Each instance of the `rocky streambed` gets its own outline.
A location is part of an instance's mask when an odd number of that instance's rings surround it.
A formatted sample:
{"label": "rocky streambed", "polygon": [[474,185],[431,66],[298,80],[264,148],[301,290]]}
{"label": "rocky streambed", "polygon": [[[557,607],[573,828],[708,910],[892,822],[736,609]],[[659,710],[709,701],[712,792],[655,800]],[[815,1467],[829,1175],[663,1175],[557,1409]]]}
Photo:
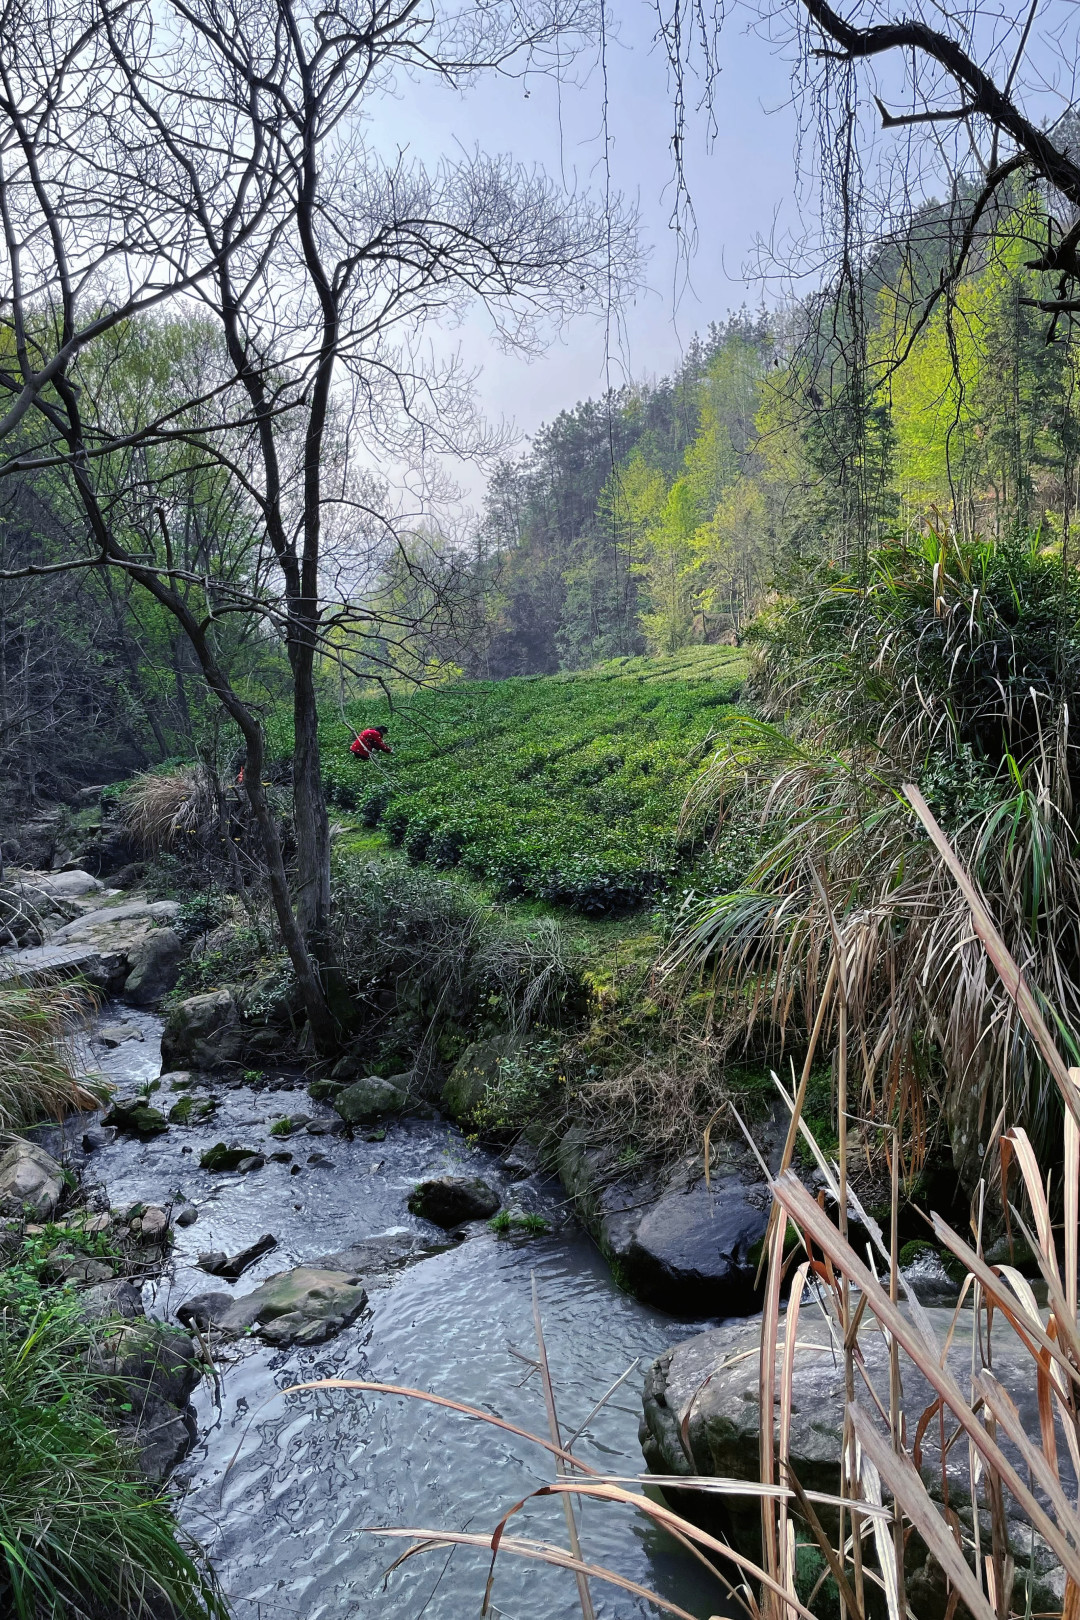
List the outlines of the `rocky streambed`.
{"label": "rocky streambed", "polygon": [[[83,1115],[44,1143],[78,1169],[86,1191],[114,1209],[167,1211],[175,1241],[161,1273],[143,1286],[141,1303],[151,1321],[195,1325],[215,1364],[191,1394],[194,1441],[172,1475],[181,1522],[205,1544],[240,1620],[313,1620],[322,1616],[463,1616],[477,1612],[486,1575],[485,1556],[465,1548],[426,1554],[382,1580],[402,1546],[377,1532],[392,1525],[483,1531],[550,1474],[540,1449],[444,1409],[396,1397],[342,1391],[284,1395],[290,1384],[325,1377],[352,1377],[439,1392],[544,1433],[544,1396],[533,1367],[532,1283],[535,1278],[564,1435],[584,1426],[574,1448],[593,1466],[632,1476],[643,1469],[637,1434],[646,1367],[688,1329],[619,1290],[595,1245],[570,1214],[562,1185],[521,1161],[484,1152],[442,1119],[401,1118],[347,1132],[335,1112],[285,1075],[270,1086],[179,1073],[149,1092],[159,1075],[161,1022],[147,1011],[111,1005],[90,1034],[87,1061],[117,1086],[117,1095],[173,1121],[143,1136]],[[720,1591],[685,1555],[622,1508],[589,1504],[580,1517],[585,1554],[704,1616],[718,1611]],[[579,1612],[571,1577],[507,1559],[496,1580],[496,1612],[519,1619],[553,1620]],[[485,1182],[511,1221],[503,1236],[482,1220],[440,1226],[408,1208],[418,1182]],[[520,1534],[565,1540],[561,1511],[544,1501],[520,1514]],[[597,1614],[627,1620],[654,1612],[649,1605],[613,1588],[596,1588]],[[281,1287],[283,1273],[292,1297],[260,1323],[244,1303]],[[230,1168],[213,1170],[200,1162],[220,1143],[234,1150]],[[632,1374],[598,1413],[589,1415],[611,1384],[632,1365]]]}

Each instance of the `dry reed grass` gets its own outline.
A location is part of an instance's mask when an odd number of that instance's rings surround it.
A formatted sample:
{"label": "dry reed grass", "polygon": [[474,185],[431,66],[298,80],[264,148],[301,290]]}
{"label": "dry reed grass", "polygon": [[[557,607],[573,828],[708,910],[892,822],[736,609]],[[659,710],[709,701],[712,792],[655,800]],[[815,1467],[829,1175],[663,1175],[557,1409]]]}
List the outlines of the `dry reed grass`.
{"label": "dry reed grass", "polygon": [[193,837],[203,842],[218,830],[219,804],[214,781],[209,771],[202,765],[188,765],[167,771],[151,772],[139,776],[125,789],[121,803],[122,817],[133,838],[145,853],[173,850]]}
{"label": "dry reed grass", "polygon": [[86,1017],[89,1002],[84,988],[69,984],[30,984],[8,981],[0,984],[0,1131],[14,1132],[46,1118],[60,1119],[73,1110],[95,1108],[100,1100],[79,1076],[73,1036]]}

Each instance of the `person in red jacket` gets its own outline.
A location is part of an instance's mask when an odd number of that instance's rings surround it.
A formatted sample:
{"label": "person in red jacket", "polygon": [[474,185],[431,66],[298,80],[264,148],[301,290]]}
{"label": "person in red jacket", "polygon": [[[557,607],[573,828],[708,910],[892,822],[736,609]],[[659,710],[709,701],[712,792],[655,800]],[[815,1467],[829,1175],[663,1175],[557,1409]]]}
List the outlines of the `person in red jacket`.
{"label": "person in red jacket", "polygon": [[385,728],[378,726],[368,728],[357,735],[355,740],[350,746],[350,750],[358,759],[369,760],[375,751],[379,751],[391,754],[392,750],[385,740]]}

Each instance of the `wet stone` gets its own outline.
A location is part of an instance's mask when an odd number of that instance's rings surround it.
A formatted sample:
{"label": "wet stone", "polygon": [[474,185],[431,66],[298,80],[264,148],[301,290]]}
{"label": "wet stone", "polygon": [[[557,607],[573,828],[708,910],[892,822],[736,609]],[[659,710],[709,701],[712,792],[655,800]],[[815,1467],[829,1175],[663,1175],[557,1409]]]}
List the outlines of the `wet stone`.
{"label": "wet stone", "polygon": [[199,1255],[197,1263],[200,1269],[210,1274],[234,1283],[263,1256],[277,1248],[277,1240],[271,1233],[266,1233],[231,1258],[221,1251],[214,1251]]}
{"label": "wet stone", "polygon": [[116,1099],[103,1121],[103,1126],[112,1127],[124,1134],[130,1134],[145,1140],[168,1130],[168,1122],[160,1111],[141,1098]]}
{"label": "wet stone", "polygon": [[143,1031],[135,1023],[118,1023],[100,1027],[93,1036],[94,1041],[109,1049],[113,1049],[129,1041],[144,1041]]}
{"label": "wet stone", "polygon": [[422,1182],[416,1186],[408,1201],[409,1211],[444,1228],[457,1226],[470,1221],[484,1219],[494,1215],[500,1206],[501,1198],[494,1188],[480,1178],[441,1177]]}

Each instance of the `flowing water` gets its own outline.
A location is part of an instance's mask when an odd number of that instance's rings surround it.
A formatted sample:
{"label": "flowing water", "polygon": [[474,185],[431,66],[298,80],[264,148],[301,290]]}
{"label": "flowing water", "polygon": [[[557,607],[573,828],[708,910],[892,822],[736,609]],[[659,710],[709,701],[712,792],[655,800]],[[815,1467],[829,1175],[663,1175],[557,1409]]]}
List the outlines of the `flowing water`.
{"label": "flowing water", "polygon": [[[94,1154],[85,1174],[106,1184],[112,1205],[183,1197],[200,1207],[197,1224],[178,1231],[173,1264],[146,1296],[150,1313],[171,1316],[186,1296],[228,1286],[193,1267],[200,1250],[235,1251],[269,1230],[280,1242],[232,1290],[244,1295],[264,1276],[376,1235],[408,1229],[445,1243],[445,1235],[408,1213],[405,1202],[414,1182],[436,1173],[478,1174],[499,1185],[513,1203],[548,1215],[553,1231],[539,1238],[497,1238],[487,1227],[369,1288],[370,1306],[349,1329],[315,1349],[276,1350],[245,1341],[222,1350],[217,1390],[207,1380],[195,1397],[201,1438],[178,1472],[182,1522],[207,1548],[239,1620],[347,1620],[378,1615],[381,1620],[465,1620],[479,1614],[488,1564],[485,1552],[465,1547],[427,1551],[384,1579],[387,1566],[409,1545],[376,1533],[390,1525],[488,1533],[504,1512],[551,1477],[546,1453],[524,1439],[426,1403],[359,1392],[279,1393],[297,1381],[332,1376],[402,1384],[460,1399],[537,1433],[547,1433],[542,1386],[527,1359],[535,1354],[531,1291],[535,1276],[563,1435],[572,1433],[635,1358],[639,1366],[586,1427],[574,1447],[585,1462],[606,1472],[634,1475],[643,1469],[637,1436],[643,1369],[663,1347],[698,1330],[639,1304],[618,1290],[594,1246],[563,1210],[559,1184],[531,1179],[511,1187],[500,1163],[441,1120],[389,1124],[382,1141],[298,1134],[284,1143],[268,1133],[274,1117],[289,1112],[334,1117],[300,1091],[243,1088],[218,1089],[215,1118],[142,1143],[120,1137]],[[721,1589],[680,1549],[628,1507],[588,1502],[579,1512],[583,1554],[704,1617],[721,1610]],[[561,1620],[580,1613],[572,1575],[501,1555],[494,1586],[495,1612],[511,1620]],[[125,1009],[102,1019],[136,1024],[143,1037],[108,1052],[93,1046],[94,1064],[127,1092],[158,1075],[160,1021]],[[292,1164],[272,1163],[245,1176],[203,1172],[198,1155],[217,1140],[294,1153]],[[566,1544],[562,1506],[549,1498],[529,1506],[511,1522],[511,1532]],[[658,1612],[642,1598],[594,1581],[595,1611],[606,1620],[629,1620]],[[181,1092],[152,1098],[166,1111]]]}

